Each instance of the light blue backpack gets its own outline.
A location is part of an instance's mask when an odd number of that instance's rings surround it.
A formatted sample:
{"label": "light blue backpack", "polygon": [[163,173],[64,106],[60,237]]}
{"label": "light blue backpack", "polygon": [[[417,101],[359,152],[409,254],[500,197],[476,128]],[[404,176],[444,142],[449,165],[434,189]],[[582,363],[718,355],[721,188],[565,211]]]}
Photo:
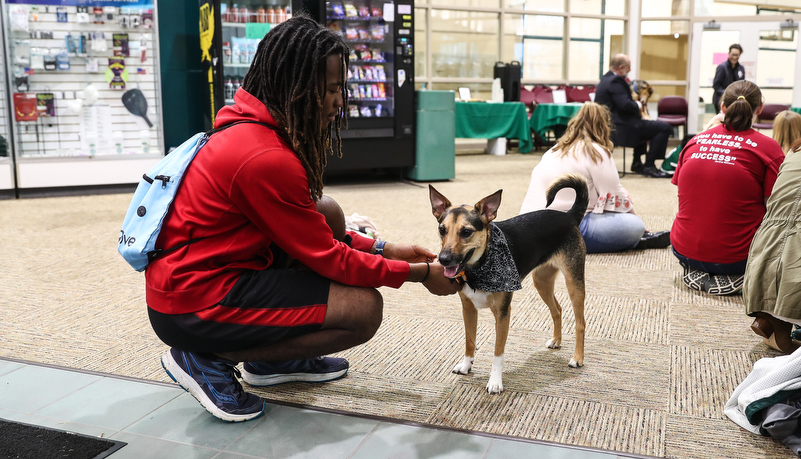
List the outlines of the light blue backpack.
{"label": "light blue backpack", "polygon": [[240,121],[203,133],[198,133],[180,145],[161,160],[146,173],[138,185],[126,213],[118,239],[118,251],[127,262],[137,271],[144,271],[151,262],[162,255],[203,239],[199,238],[189,240],[168,249],[157,249],[155,246],[165,218],[179,189],[186,171],[198,152],[206,143],[211,135],[234,125],[245,123],[255,123],[277,130],[274,126],[254,121]]}

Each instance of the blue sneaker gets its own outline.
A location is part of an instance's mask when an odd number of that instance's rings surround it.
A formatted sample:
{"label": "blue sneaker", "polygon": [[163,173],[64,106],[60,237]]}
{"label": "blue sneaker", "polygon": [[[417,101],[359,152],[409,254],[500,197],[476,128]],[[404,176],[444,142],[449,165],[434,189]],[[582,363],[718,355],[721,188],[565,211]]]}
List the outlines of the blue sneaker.
{"label": "blue sneaker", "polygon": [[242,375],[243,380],[252,386],[268,386],[297,381],[302,382],[322,382],[334,380],[345,376],[349,367],[348,361],[343,358],[323,357],[311,358],[313,359],[294,360],[278,364],[274,364],[263,362],[245,362],[243,366]]}
{"label": "blue sneaker", "polygon": [[219,419],[230,422],[237,422],[246,421],[260,416],[264,411],[265,403],[260,397],[245,392],[236,376],[240,373],[234,365],[221,360],[211,360],[200,357],[196,354],[175,349],[170,349],[162,358],[162,365],[169,376],[184,389],[197,399],[208,412]]}

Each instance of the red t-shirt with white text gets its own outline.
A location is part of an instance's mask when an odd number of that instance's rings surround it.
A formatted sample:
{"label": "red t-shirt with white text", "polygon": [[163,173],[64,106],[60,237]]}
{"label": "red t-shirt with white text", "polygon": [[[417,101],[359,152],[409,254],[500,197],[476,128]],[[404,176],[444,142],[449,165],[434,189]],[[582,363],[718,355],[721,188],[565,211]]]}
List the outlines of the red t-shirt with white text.
{"label": "red t-shirt with white text", "polygon": [[680,254],[692,259],[704,262],[729,264],[745,260],[753,237],[766,211],[764,200],[770,195],[784,157],[783,151],[776,141],[752,129],[739,132],[729,130],[722,124],[697,135],[689,141],[682,152],[672,180],[673,184],[678,186],[679,209],[672,227],[671,240],[674,249]]}

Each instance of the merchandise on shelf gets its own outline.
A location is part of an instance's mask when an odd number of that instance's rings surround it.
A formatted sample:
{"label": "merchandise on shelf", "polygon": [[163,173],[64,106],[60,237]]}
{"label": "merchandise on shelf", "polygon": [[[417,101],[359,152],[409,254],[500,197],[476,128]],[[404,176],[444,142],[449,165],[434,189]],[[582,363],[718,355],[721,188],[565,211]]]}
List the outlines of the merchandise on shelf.
{"label": "merchandise on shelf", "polygon": [[245,24],[246,23],[265,23],[276,24],[284,22],[291,17],[291,8],[288,4],[280,5],[254,2],[249,4],[229,3],[221,3],[220,8],[221,19],[223,23]]}

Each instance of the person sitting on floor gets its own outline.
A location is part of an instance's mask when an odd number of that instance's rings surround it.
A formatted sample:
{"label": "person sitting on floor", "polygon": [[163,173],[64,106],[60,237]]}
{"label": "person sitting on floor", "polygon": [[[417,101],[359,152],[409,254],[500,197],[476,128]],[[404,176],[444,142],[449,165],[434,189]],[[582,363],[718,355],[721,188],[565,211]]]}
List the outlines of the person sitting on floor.
{"label": "person sitting on floor", "polygon": [[[627,191],[622,187],[612,155],[613,146],[610,137],[610,118],[608,110],[602,105],[590,102],[583,105],[575,117],[569,122],[565,133],[553,148],[547,151],[532,172],[530,184],[520,210],[520,214],[546,208],[546,190],[552,181],[565,173],[577,173],[588,179],[589,199],[585,216],[579,225],[588,253],[613,252],[637,248],[666,248],[669,244],[669,232],[647,233],[643,221],[634,213],[634,205]],[[575,194],[573,190],[565,189],[558,193],[550,208],[563,211],[569,210],[574,202]]]}
{"label": "person sitting on floor", "polygon": [[226,421],[247,421],[265,412],[263,399],[242,389],[237,364],[243,362],[241,376],[250,386],[266,386],[294,381],[321,382],[345,376],[350,365],[345,359],[321,356],[353,347],[372,339],[382,322],[383,300],[377,286],[399,287],[406,282],[421,282],[432,294],[455,294],[461,286],[445,277],[442,265],[432,261],[437,255],[421,246],[372,240],[345,230],[345,217],[336,202],[323,196],[323,173],[328,154],[341,154],[340,130],[347,107],[346,66],[349,48],[337,33],[302,14],[273,27],[261,42],[232,106],[223,107],[216,116],[215,127],[238,124],[211,136],[186,173],[158,239],[156,247],[180,247],[154,260],[145,272],[148,315],[156,335],[171,348],[160,359],[169,376],[196,398],[212,415]]}
{"label": "person sitting on floor", "polygon": [[780,170],[771,195],[767,202],[767,210],[761,225],[755,234],[750,248],[744,276],[743,297],[746,315],[756,317],[751,327],[754,332],[763,337],[769,346],[785,353],[792,353],[799,346],[790,338],[793,324],[801,326],[801,234],[796,229],[797,223],[801,218],[801,211],[798,204],[801,181],[801,135],[790,149]]}
{"label": "person sitting on floor", "polygon": [[773,137],[781,147],[785,153],[789,152],[792,144],[797,140],[801,138],[801,115],[791,110],[786,110],[777,114],[774,120],[773,127]]}
{"label": "person sitting on floor", "polygon": [[687,143],[680,156],[672,181],[678,188],[678,211],[672,227],[671,240],[673,251],[683,268],[683,282],[690,288],[716,295],[725,295],[739,292],[742,287],[749,246],[765,212],[765,201],[772,191],[784,154],[776,141],[751,128],[753,117],[762,111],[762,94],[758,86],[746,79],[731,84],[724,93],[722,101],[723,123],[697,135]]}

